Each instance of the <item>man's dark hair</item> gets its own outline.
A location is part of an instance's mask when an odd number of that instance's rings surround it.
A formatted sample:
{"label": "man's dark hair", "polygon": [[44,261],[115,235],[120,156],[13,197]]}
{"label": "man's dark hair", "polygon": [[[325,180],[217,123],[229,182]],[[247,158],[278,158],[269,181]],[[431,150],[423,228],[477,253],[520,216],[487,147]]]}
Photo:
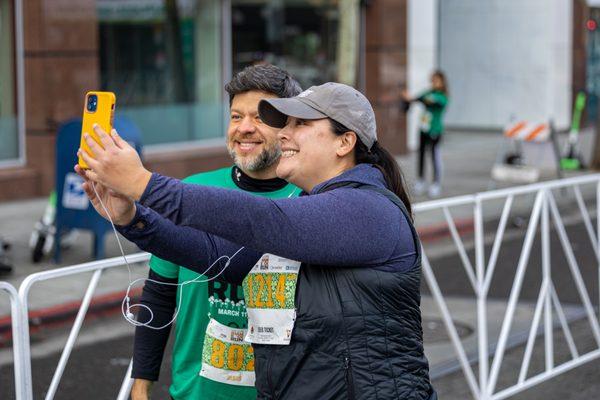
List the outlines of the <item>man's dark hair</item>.
{"label": "man's dark hair", "polygon": [[286,71],[273,65],[268,64],[262,65],[249,66],[235,75],[231,81],[225,85],[225,89],[229,95],[230,106],[234,96],[238,94],[254,90],[258,90],[273,94],[281,98],[293,97],[299,94],[302,90],[299,83]]}

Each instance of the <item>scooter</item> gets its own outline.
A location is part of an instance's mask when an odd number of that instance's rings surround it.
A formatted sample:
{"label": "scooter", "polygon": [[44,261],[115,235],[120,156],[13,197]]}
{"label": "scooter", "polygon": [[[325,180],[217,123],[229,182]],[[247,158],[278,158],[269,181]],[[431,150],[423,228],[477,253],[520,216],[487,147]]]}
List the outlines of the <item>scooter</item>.
{"label": "scooter", "polygon": [[8,273],[12,272],[13,268],[11,264],[10,263],[7,253],[11,246],[8,242],[4,240],[0,237],[0,274]]}
{"label": "scooter", "polygon": [[[38,263],[52,251],[56,233],[55,221],[56,215],[56,194],[53,190],[49,197],[47,206],[42,217],[35,225],[30,237],[29,246],[32,252],[32,263]],[[61,242],[61,248],[68,248],[74,242],[77,235],[77,230],[67,230],[60,233],[62,235]]]}
{"label": "scooter", "polygon": [[573,112],[573,118],[571,127],[566,148],[563,156],[560,160],[561,169],[566,170],[579,170],[585,168],[582,156],[578,148],[581,117],[586,104],[586,94],[580,91],[577,95]]}

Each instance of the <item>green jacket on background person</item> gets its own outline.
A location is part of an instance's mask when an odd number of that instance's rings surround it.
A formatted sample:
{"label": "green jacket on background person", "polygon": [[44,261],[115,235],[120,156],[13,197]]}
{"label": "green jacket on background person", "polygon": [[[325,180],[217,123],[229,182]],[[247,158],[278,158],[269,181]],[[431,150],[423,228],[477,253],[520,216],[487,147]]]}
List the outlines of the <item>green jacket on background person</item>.
{"label": "green jacket on background person", "polygon": [[421,120],[420,128],[421,132],[429,135],[430,137],[435,138],[439,136],[444,132],[443,121],[443,115],[448,102],[448,97],[443,91],[435,90],[428,90],[416,98],[416,100],[422,103],[425,107]]}

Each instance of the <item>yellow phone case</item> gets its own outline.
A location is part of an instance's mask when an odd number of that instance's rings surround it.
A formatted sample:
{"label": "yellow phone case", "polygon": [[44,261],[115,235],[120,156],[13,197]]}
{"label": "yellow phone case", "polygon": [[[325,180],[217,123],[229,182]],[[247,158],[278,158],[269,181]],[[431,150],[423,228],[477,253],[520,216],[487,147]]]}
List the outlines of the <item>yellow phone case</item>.
{"label": "yellow phone case", "polygon": [[[115,94],[111,92],[90,91],[86,93],[84,105],[82,125],[80,148],[85,151],[93,157],[94,155],[88,146],[84,139],[83,134],[88,133],[101,147],[102,145],[93,128],[94,124],[98,124],[104,131],[110,134],[113,126],[114,111],[116,100]],[[89,168],[83,159],[79,156],[78,165],[85,169]]]}

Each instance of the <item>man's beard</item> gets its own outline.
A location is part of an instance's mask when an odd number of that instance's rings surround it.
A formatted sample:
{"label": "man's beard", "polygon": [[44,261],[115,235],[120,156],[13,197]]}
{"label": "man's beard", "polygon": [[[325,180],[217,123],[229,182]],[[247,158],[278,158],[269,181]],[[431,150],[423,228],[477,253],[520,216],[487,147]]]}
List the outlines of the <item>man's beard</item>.
{"label": "man's beard", "polygon": [[246,157],[242,157],[238,158],[234,149],[228,146],[228,151],[235,164],[243,171],[247,171],[254,172],[263,170],[275,164],[279,159],[281,155],[281,150],[279,146],[275,145],[270,147],[264,148],[258,156],[252,158]]}

